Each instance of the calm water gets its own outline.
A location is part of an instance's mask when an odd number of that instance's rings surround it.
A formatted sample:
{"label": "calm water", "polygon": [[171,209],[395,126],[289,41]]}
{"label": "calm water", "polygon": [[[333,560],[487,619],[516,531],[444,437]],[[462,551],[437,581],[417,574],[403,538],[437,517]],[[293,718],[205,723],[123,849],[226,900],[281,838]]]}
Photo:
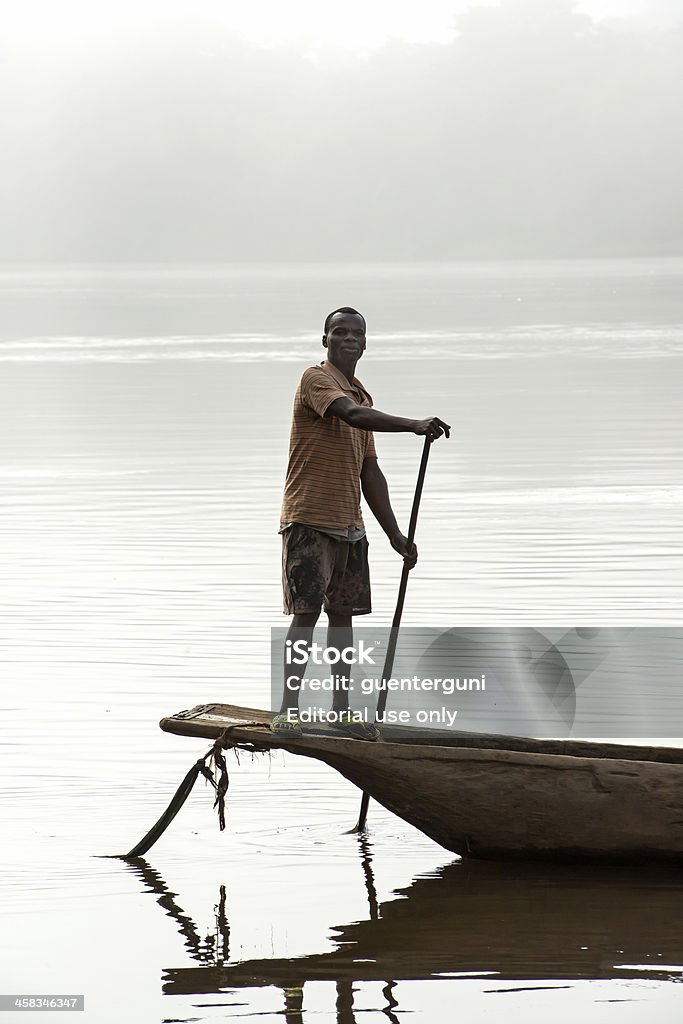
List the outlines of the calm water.
{"label": "calm water", "polygon": [[[186,770],[208,744],[161,734],[156,721],[171,711],[214,700],[265,706],[269,696],[269,629],[281,624],[277,525],[292,394],[302,368],[321,358],[320,325],[327,310],[348,302],[368,313],[369,345],[358,371],[380,409],[406,415],[438,414],[454,425],[454,438],[432,452],[419,526],[420,563],[411,579],[404,621],[432,625],[683,625],[683,427],[679,408],[683,361],[683,261],[391,267],[229,267],[3,268],[0,277],[2,651],[1,782],[4,824],[0,992],[85,992],[87,1022],[270,1018],[303,1021],[498,1019],[674,1022],[680,1018],[683,969],[678,877],[644,872],[543,870],[465,864],[374,805],[368,842],[344,833],[356,818],[359,794],[327,768],[283,755],[254,760],[244,755],[231,772],[229,830],[220,835],[202,782],[160,844],[136,867],[98,856],[128,850],[153,823]],[[406,521],[422,441],[416,437],[383,435],[376,440],[399,520]],[[370,523],[375,621],[390,621],[400,564]]]}

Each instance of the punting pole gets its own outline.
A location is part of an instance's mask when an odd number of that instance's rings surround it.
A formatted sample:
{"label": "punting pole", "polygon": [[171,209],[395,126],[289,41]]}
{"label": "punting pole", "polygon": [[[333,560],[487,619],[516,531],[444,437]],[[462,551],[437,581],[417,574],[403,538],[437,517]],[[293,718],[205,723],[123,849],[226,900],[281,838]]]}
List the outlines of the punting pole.
{"label": "punting pole", "polygon": [[[396,607],[392,623],[382,676],[383,682],[391,678],[395,653],[406,593],[408,578],[410,571],[404,561]],[[413,502],[409,526],[408,537],[409,545],[413,544],[415,535],[421,497],[426,471],[431,441],[427,434],[424,444]],[[352,832],[359,832],[365,828],[369,804],[369,794],[363,791],[358,822]],[[387,690],[385,686],[380,690],[376,711],[376,721],[384,714],[387,698]]]}

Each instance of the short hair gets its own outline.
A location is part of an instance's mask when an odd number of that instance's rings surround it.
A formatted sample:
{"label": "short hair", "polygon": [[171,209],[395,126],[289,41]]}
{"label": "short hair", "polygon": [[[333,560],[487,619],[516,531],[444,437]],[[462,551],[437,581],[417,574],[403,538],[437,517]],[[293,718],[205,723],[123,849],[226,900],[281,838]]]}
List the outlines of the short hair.
{"label": "short hair", "polygon": [[334,310],[327,315],[324,324],[324,334],[327,335],[330,322],[333,316],[338,313],[344,313],[359,316],[363,322],[364,331],[367,330],[366,322],[364,316],[357,310],[351,307],[341,307]]}

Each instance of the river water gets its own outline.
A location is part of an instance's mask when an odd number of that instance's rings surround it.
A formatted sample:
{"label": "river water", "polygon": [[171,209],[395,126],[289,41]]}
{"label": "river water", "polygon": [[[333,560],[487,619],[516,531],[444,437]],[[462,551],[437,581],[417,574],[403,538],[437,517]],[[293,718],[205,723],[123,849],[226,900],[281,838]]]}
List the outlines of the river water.
{"label": "river water", "polygon": [[[497,1019],[673,1022],[681,1017],[680,879],[673,873],[465,864],[374,804],[366,840],[346,833],[357,817],[358,792],[324,766],[281,754],[231,763],[228,831],[220,834],[203,781],[144,863],[106,859],[131,847],[155,821],[181,777],[209,744],[160,733],[161,716],[214,700],[265,707],[269,700],[269,628],[281,624],[278,519],[292,395],[302,368],[323,358],[320,339],[323,316],[338,305],[353,304],[368,316],[368,348],[357,372],[384,412],[446,418],[455,430],[431,454],[419,525],[420,562],[411,577],[404,620],[417,626],[683,625],[683,428],[679,406],[683,361],[683,261],[670,260],[390,266],[3,267],[0,274],[1,651],[0,781],[4,823],[0,991],[7,993],[84,993],[87,1022],[270,1019],[309,1022],[487,1020]],[[412,435],[379,435],[376,443],[400,523],[406,522],[422,443]],[[401,564],[371,522],[374,622],[390,622]]]}

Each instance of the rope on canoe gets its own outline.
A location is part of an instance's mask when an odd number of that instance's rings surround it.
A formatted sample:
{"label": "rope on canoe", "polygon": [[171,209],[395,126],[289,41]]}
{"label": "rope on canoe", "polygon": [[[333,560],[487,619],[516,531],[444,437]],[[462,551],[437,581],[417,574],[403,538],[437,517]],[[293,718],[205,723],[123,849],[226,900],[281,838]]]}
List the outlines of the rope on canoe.
{"label": "rope on canoe", "polygon": [[210,783],[216,793],[213,807],[218,809],[219,827],[222,832],[226,828],[225,809],[225,800],[229,784],[229,778],[223,749],[233,745],[227,735],[234,726],[225,729],[205,755],[197,760],[181,782],[166,810],[150,830],[127,854],[123,855],[123,859],[142,857],[157,841],[170,825],[188,798],[200,773]]}
{"label": "rope on canoe", "polygon": [[229,784],[229,778],[225,758],[222,752],[222,741],[217,739],[210,753],[210,758],[213,762],[214,770],[217,776],[217,781],[209,768],[206,773],[215,789],[216,795],[213,807],[218,809],[219,825],[220,832],[226,828],[225,814],[225,800]]}

